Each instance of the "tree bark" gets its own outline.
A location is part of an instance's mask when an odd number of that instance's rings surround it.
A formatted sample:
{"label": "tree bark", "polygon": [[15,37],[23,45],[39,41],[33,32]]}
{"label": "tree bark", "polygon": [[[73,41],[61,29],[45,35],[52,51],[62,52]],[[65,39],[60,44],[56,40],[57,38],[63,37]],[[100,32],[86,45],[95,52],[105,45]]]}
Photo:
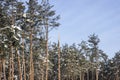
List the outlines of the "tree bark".
{"label": "tree bark", "polygon": [[13,80],[14,78],[14,65],[13,52],[13,46],[11,44],[10,49],[11,52],[10,57],[9,70],[9,75],[8,80]]}
{"label": "tree bark", "polygon": [[47,19],[45,23],[46,23],[45,29],[46,27],[46,79],[44,80],[48,80],[48,22]]}
{"label": "tree bark", "polygon": [[1,80],[2,76],[2,59],[0,59],[0,80]]}
{"label": "tree bark", "polygon": [[42,78],[41,76],[42,79],[40,80],[44,80],[44,71],[43,73],[44,70],[42,68]]}
{"label": "tree bark", "polygon": [[14,57],[13,52],[13,46],[11,46],[11,66],[12,72],[11,70],[12,74],[11,72],[12,76],[11,74],[11,80],[14,80],[14,59],[13,55]]}
{"label": "tree bark", "polygon": [[22,80],[22,77],[21,66],[20,58],[18,53],[18,49],[16,48],[17,55],[18,63],[19,76],[20,80]]}
{"label": "tree bark", "polygon": [[3,63],[3,70],[4,76],[4,80],[6,80],[6,76],[5,65],[6,60],[4,60]]}
{"label": "tree bark", "polygon": [[23,37],[22,40],[22,47],[23,45],[22,50],[22,60],[23,62],[22,61],[23,65],[22,69],[24,70],[22,70],[24,74],[23,78],[24,76],[24,80],[26,80],[26,74],[25,63],[25,59],[24,54],[25,56],[24,51],[24,32],[22,36]]}
{"label": "tree bark", "polygon": [[60,43],[58,38],[58,80],[61,80],[61,76],[60,65]]}
{"label": "tree bark", "polygon": [[98,71],[96,67],[96,80],[98,80]]}
{"label": "tree bark", "polygon": [[87,70],[87,80],[89,80],[89,70]]}
{"label": "tree bark", "polygon": [[94,72],[93,74],[94,71],[92,69],[91,73],[92,71],[91,75],[92,73],[92,78],[90,79],[94,80]]}
{"label": "tree bark", "polygon": [[8,55],[10,55],[9,58],[10,59],[9,62],[9,71],[8,80],[11,80],[11,54]]}
{"label": "tree bark", "polygon": [[82,75],[82,80],[84,80],[84,71]]}
{"label": "tree bark", "polygon": [[82,80],[82,74],[80,70],[80,80]]}
{"label": "tree bark", "polygon": [[34,70],[33,59],[32,46],[32,39],[33,29],[31,29],[30,38],[30,80],[34,80]]}

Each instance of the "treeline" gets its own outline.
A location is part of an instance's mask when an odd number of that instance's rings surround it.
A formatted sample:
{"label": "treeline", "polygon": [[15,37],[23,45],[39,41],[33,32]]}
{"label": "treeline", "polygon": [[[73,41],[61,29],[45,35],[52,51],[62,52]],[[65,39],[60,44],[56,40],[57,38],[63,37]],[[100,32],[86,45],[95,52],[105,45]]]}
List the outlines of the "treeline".
{"label": "treeline", "polygon": [[108,56],[100,49],[99,48],[99,44],[100,40],[97,35],[93,34],[88,37],[88,41],[83,41],[79,44],[67,45],[69,44],[61,45],[60,47],[60,40],[56,43],[50,43],[49,40],[49,32],[53,29],[59,26],[58,19],[59,21],[60,16],[55,14],[55,12],[52,8],[54,7],[49,2],[49,0],[45,0],[39,1],[35,0],[31,0],[24,2],[23,2],[19,0],[1,0],[0,3],[0,80],[119,80],[120,78],[120,74],[119,69],[120,71],[120,51],[116,53],[114,57],[112,59],[108,59]]}

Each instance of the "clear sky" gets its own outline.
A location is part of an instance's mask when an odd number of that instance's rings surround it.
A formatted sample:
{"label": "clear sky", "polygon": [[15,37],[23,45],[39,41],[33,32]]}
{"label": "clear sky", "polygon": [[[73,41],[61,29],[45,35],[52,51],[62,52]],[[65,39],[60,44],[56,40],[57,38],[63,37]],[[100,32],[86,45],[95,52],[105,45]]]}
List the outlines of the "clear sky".
{"label": "clear sky", "polygon": [[120,13],[120,0],[51,0],[51,4],[55,5],[54,6],[54,9],[58,15],[61,15],[61,19],[59,21],[61,25],[60,25],[58,29],[54,30],[51,32],[50,33],[50,37],[49,35],[50,41],[54,41],[57,42],[58,33],[60,33],[60,39],[62,44],[67,43],[69,44],[76,43],[78,44],[79,43],[83,40],[87,41],[89,35],[94,33],[98,35],[101,41],[99,45],[99,48],[103,50],[110,58],[114,56],[114,53],[120,50]]}

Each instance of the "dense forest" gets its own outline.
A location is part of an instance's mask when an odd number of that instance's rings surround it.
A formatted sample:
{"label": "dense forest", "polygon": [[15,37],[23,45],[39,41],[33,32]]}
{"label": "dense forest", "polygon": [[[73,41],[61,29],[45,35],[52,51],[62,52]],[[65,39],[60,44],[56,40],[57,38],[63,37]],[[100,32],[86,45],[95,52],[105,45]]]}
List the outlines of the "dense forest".
{"label": "dense forest", "polygon": [[60,16],[56,14],[54,9],[53,11],[54,6],[49,3],[49,0],[43,0],[39,1],[35,0],[26,0],[26,2],[23,2],[19,0],[0,0],[0,80],[120,80],[120,51],[116,52],[114,57],[110,59],[108,57],[107,53],[106,53],[102,50],[99,47],[100,40],[98,36],[99,35],[93,34],[88,35],[88,39],[87,41],[83,41],[79,43],[75,43],[71,45],[68,44],[60,45],[60,41],[58,37],[58,42],[50,42],[49,39],[49,32],[56,28],[58,28],[60,24],[59,22]]}

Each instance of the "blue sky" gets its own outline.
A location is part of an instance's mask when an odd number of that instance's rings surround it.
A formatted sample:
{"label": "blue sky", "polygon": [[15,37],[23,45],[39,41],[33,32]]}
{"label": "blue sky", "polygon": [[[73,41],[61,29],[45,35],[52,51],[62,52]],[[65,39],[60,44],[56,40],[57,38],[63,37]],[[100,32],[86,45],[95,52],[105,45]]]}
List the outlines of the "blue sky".
{"label": "blue sky", "polygon": [[94,33],[98,35],[101,41],[99,45],[99,48],[103,50],[104,52],[108,54],[110,58],[114,56],[114,53],[120,50],[120,30],[120,0],[73,0],[51,0],[51,4],[55,5],[54,6],[53,10],[54,9],[58,15],[61,15],[61,19],[59,21],[61,25],[60,25],[58,29],[52,31],[49,36],[50,40],[50,41],[54,41],[57,42],[58,34],[59,32],[60,36],[60,39],[62,44],[66,43],[70,44],[75,43],[79,43],[83,40],[87,41],[89,35]]}

